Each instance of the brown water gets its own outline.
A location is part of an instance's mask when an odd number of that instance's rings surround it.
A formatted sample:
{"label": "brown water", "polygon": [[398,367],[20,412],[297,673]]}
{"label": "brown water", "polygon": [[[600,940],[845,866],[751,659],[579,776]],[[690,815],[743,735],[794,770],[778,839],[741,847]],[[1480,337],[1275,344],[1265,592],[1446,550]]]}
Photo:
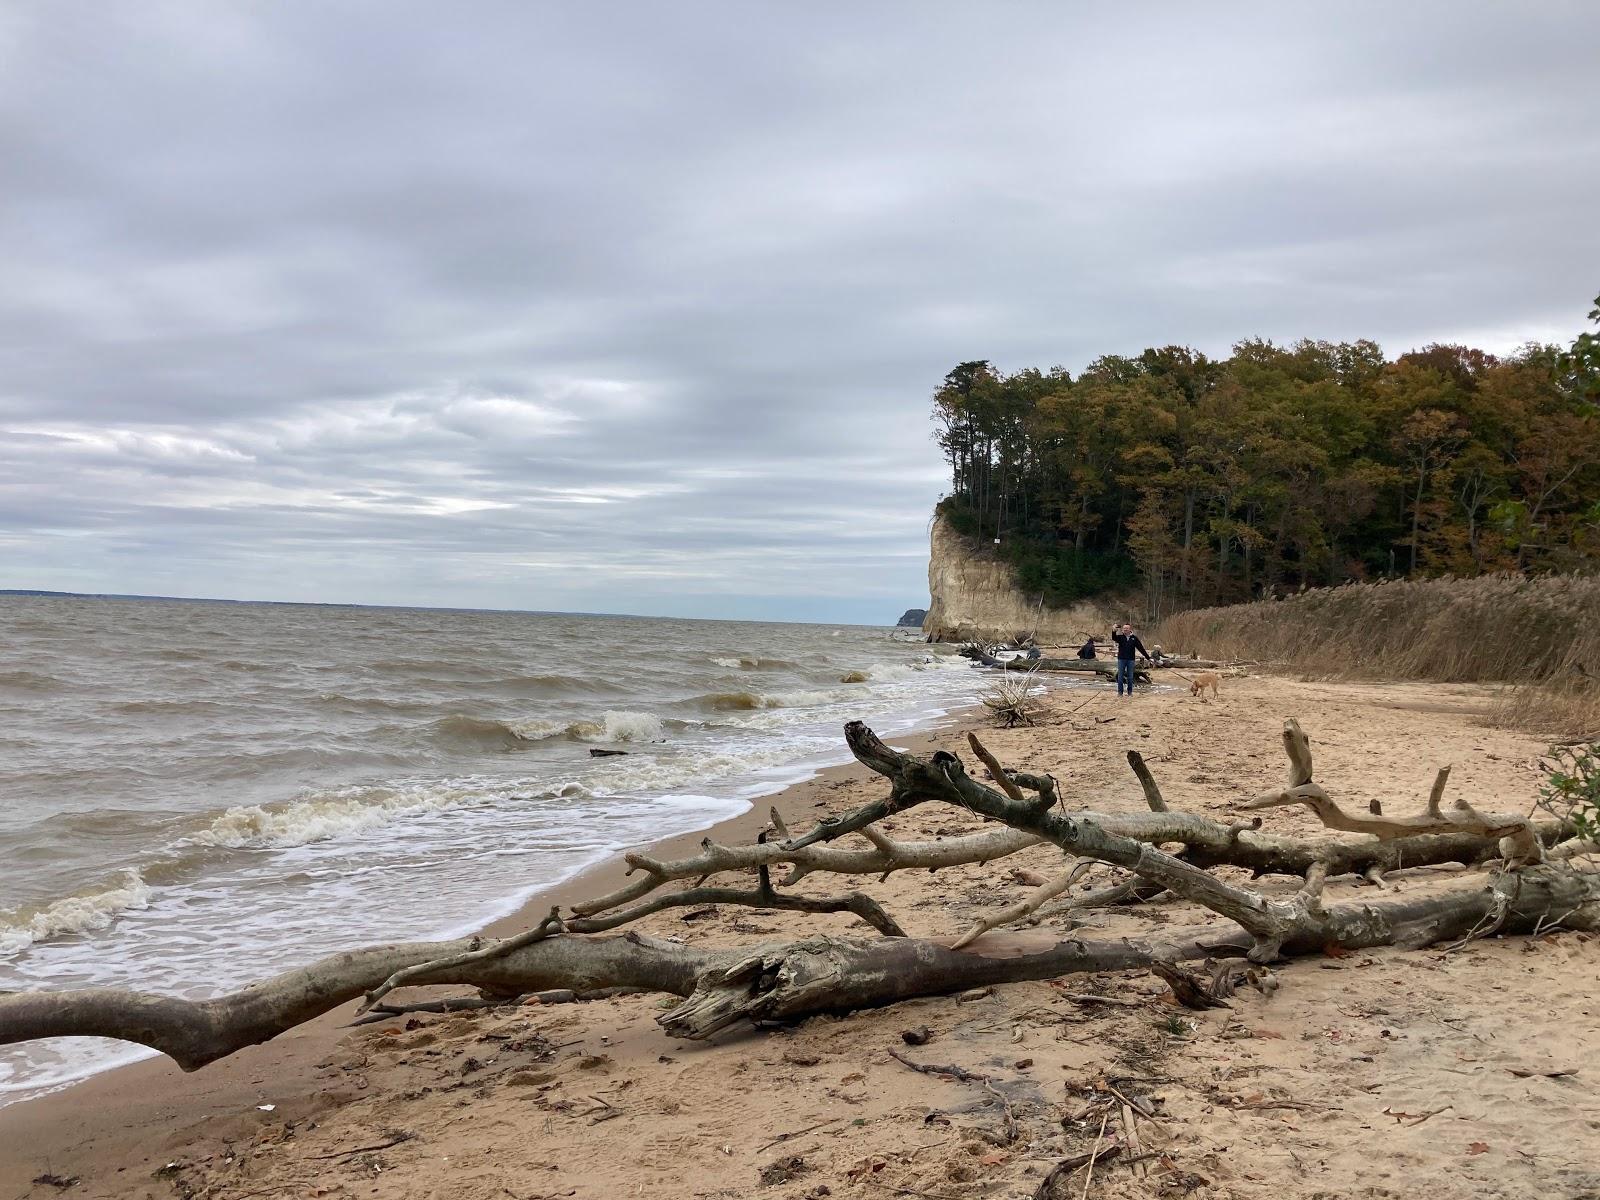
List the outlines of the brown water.
{"label": "brown water", "polygon": [[[0,596],[0,989],[118,985],[203,996],[371,939],[448,935],[475,927],[618,849],[701,827],[742,811],[750,802],[845,756],[839,726],[857,716],[888,732],[905,731],[975,697],[982,680],[963,663],[881,629],[536,614]],[[92,1039],[65,1039],[0,1050],[0,1104],[128,1058],[128,1047]],[[626,749],[626,757],[591,758],[590,746]]]}

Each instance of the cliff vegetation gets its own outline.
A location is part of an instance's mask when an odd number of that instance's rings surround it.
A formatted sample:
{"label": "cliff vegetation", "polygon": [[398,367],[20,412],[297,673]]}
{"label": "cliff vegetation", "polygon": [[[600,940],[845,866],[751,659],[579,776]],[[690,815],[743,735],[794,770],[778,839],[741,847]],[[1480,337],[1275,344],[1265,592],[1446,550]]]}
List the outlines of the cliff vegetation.
{"label": "cliff vegetation", "polygon": [[1503,358],[1463,345],[1436,344],[1389,359],[1374,341],[1239,342],[1225,360],[1176,346],[1098,358],[1077,376],[1060,367],[1003,374],[985,360],[958,364],[933,395],[938,439],[951,472],[951,490],[939,506],[945,524],[1009,567],[1019,591],[1054,608],[1103,593],[1143,588],[1151,613],[1230,603],[1317,586],[1380,578],[1536,574],[1590,568],[1600,559],[1600,349],[1588,332],[1566,347],[1531,344]]}

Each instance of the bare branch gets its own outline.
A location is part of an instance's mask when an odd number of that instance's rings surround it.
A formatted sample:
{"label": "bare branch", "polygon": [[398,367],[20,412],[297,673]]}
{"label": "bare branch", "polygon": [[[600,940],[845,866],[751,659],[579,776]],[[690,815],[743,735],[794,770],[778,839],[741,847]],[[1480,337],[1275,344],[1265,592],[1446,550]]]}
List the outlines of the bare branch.
{"label": "bare branch", "polygon": [[820,914],[849,912],[888,937],[906,937],[906,933],[879,903],[863,893],[855,892],[835,897],[806,897],[769,888],[746,889],[696,887],[650,900],[630,908],[603,916],[569,919],[566,923],[567,932],[588,934],[607,931],[665,909],[712,904],[729,904],[761,909]]}
{"label": "bare branch", "polygon": [[1025,802],[1025,798],[1019,787],[1010,779],[1006,770],[994,755],[985,748],[975,733],[968,731],[967,739],[974,753],[987,767],[992,777],[1006,795],[1019,802]]}
{"label": "bare branch", "polygon": [[1152,812],[1163,813],[1169,811],[1166,803],[1154,778],[1139,752],[1130,749],[1127,753],[1127,761],[1140,783],[1148,806]]}
{"label": "bare branch", "polygon": [[981,918],[951,945],[953,949],[961,949],[991,930],[1031,916],[1046,902],[1063,893],[1095,865],[1092,861],[1076,862],[1067,870],[1038,886],[1024,898],[989,916]]}
{"label": "bare branch", "polygon": [[1450,768],[1442,768],[1437,774],[1423,812],[1410,817],[1387,817],[1376,803],[1369,815],[1350,813],[1340,807],[1312,777],[1313,767],[1309,741],[1296,721],[1285,722],[1283,740],[1290,762],[1290,786],[1284,790],[1265,793],[1243,803],[1240,807],[1247,810],[1302,804],[1311,809],[1327,829],[1368,834],[1384,840],[1433,834],[1462,834],[1497,841],[1505,838],[1504,855],[1514,863],[1537,862],[1543,858],[1542,842],[1527,816],[1480,813],[1464,800],[1460,800],[1447,812],[1440,807]]}
{"label": "bare branch", "polygon": [[786,841],[750,846],[727,846],[703,839],[700,854],[684,860],[666,861],[631,852],[624,857],[632,871],[643,872],[643,877],[606,895],[572,906],[572,912],[585,917],[636,900],[672,880],[700,878],[729,871],[754,870],[764,866],[791,865],[794,870],[784,884],[791,885],[813,871],[852,875],[881,875],[902,869],[937,869],[961,864],[989,862],[1042,842],[1038,837],[1008,829],[991,830],[935,842],[897,842],[869,823],[858,830],[874,847],[857,849],[810,845],[794,851]]}

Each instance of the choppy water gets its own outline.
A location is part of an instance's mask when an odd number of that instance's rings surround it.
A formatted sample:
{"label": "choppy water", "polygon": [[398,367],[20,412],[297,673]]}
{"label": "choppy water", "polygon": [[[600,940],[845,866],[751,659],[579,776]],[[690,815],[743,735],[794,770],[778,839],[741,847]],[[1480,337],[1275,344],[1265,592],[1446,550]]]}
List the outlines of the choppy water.
{"label": "choppy water", "polygon": [[[893,640],[887,629],[480,612],[0,597],[0,989],[124,985],[199,997],[371,940],[461,934],[621,848],[706,826],[846,755],[839,726],[857,716],[888,732],[903,731],[972,700],[983,682],[960,658],[929,656],[929,647]],[[0,1050],[0,1105],[138,1054],[98,1039],[63,1039]],[[590,746],[626,749],[627,757],[591,758]]]}

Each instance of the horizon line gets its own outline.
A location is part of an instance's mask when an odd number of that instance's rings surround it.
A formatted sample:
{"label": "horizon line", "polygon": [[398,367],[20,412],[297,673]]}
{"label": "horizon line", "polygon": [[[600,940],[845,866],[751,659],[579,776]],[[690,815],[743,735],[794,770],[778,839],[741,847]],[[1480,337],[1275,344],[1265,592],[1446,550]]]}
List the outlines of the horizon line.
{"label": "horizon line", "polygon": [[98,600],[282,606],[416,611],[589,617],[627,619],[700,621],[727,623],[839,625],[863,628],[899,628],[891,621],[881,626],[849,621],[782,620],[717,617],[691,617],[644,613],[579,611],[410,604],[390,604],[358,602],[246,599],[215,597],[177,596],[158,594],[82,592],[51,589],[0,588],[0,597],[32,597]]}

